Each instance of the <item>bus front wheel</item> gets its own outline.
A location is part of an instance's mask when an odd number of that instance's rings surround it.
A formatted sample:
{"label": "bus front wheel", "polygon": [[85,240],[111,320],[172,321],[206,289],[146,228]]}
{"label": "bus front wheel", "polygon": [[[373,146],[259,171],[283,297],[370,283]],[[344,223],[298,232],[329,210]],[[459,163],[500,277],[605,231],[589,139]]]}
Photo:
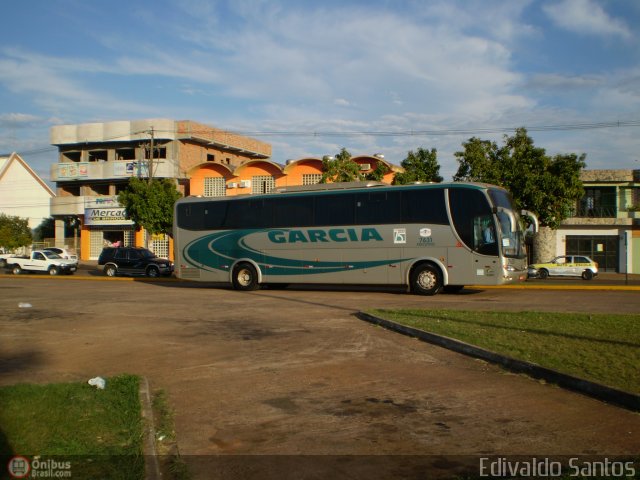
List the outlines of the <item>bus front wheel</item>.
{"label": "bus front wheel", "polygon": [[248,263],[241,263],[236,266],[233,271],[233,276],[232,278],[233,286],[236,290],[247,291],[257,290],[258,286],[258,275],[255,267]]}
{"label": "bus front wheel", "polygon": [[415,267],[414,268],[411,274],[411,288],[414,293],[422,295],[436,295],[443,287],[442,274],[438,268],[431,264],[422,264]]}

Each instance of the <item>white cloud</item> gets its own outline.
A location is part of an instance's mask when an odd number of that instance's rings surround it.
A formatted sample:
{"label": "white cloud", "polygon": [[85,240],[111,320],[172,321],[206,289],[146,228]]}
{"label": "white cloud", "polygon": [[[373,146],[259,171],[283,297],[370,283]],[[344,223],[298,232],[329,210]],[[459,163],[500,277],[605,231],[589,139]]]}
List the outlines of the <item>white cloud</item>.
{"label": "white cloud", "polygon": [[[270,4],[264,4],[261,11],[244,18],[240,32],[235,25],[219,25],[218,31],[212,32],[194,28],[188,39],[201,51],[222,51],[211,64],[216,66],[218,77],[210,79],[231,95],[243,98],[266,99],[270,102],[302,103],[315,109],[345,104],[334,99],[349,99],[350,105],[369,106],[362,114],[372,116],[389,107],[459,111],[474,109],[514,107],[531,104],[513,91],[521,78],[511,71],[511,53],[508,47],[498,41],[460,32],[468,23],[425,22],[414,16],[414,12],[394,12],[376,8],[336,7],[331,11],[318,8],[304,12],[278,9],[278,16],[268,10]],[[456,11],[463,16],[464,10],[448,7],[447,16],[454,20]],[[388,96],[389,86],[393,86],[394,94]]]}
{"label": "white cloud", "polygon": [[78,80],[80,72],[105,73],[112,71],[108,66],[89,60],[73,59],[48,56],[12,49],[4,49],[0,58],[0,84],[4,84],[6,88],[15,93],[30,96],[33,102],[48,111],[53,113],[68,112],[73,110],[84,109],[92,112],[125,110],[132,111],[136,106],[131,103],[125,103],[109,93],[101,92],[94,88],[86,87],[82,80]]}
{"label": "white cloud", "polygon": [[351,106],[351,103],[347,100],[342,98],[338,98],[333,101],[334,105],[338,106],[347,107]]}
{"label": "white cloud", "polygon": [[619,36],[625,39],[633,38],[630,30],[622,20],[616,19],[611,17],[604,11],[602,7],[593,0],[562,0],[556,3],[543,6],[544,11],[555,24],[560,27],[579,34],[607,35]]}
{"label": "white cloud", "polygon": [[554,73],[550,74],[534,74],[527,83],[527,87],[538,89],[561,90],[586,89],[592,89],[606,84],[606,78],[601,75],[565,75]]}
{"label": "white cloud", "polygon": [[0,115],[0,126],[7,128],[11,127],[12,128],[18,127],[21,128],[30,128],[33,124],[42,122],[43,119],[40,117],[35,115],[23,113],[5,113]]}
{"label": "white cloud", "polygon": [[[640,86],[638,70],[600,70],[595,61],[573,72],[571,65],[558,67],[552,52],[543,51],[544,28],[531,13],[539,8],[535,0],[473,0],[302,2],[291,0],[243,0],[212,2],[205,0],[177,0],[162,10],[138,9],[135,31],[105,17],[110,26],[91,42],[50,56],[36,46],[0,49],[0,87],[18,101],[0,113],[0,124],[11,120],[10,110],[42,118],[44,124],[126,119],[147,116],[188,118],[241,132],[286,132],[280,136],[269,135],[257,137],[273,144],[274,161],[338,152],[344,146],[354,154],[383,151],[389,161],[400,163],[409,149],[437,147],[443,171],[456,170],[453,154],[471,134],[391,136],[399,132],[570,123],[574,117],[584,121],[609,120],[611,115],[637,108]],[[544,12],[565,30],[629,39],[631,29],[605,12],[594,0],[550,0]],[[352,132],[388,132],[388,136],[356,135]],[[548,102],[565,102],[553,110]],[[331,136],[316,135],[312,132],[334,132]],[[628,63],[626,51],[618,56]],[[309,133],[302,137],[288,132]]]}

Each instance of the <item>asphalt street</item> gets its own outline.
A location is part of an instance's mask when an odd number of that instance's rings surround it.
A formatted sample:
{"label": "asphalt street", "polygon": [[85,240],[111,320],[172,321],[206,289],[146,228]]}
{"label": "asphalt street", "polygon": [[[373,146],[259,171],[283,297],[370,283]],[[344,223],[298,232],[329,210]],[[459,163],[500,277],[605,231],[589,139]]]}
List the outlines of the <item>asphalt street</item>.
{"label": "asphalt street", "polygon": [[[0,276],[0,383],[85,381],[94,377],[131,373],[146,377],[152,391],[164,390],[174,411],[178,448],[197,478],[210,478],[211,467],[221,468],[225,478],[276,478],[294,464],[316,476],[336,478],[415,478],[420,468],[447,476],[462,472],[482,456],[527,455],[639,455],[640,415],[521,375],[510,374],[493,365],[382,329],[357,319],[356,312],[372,308],[442,308],[476,310],[613,312],[640,313],[639,287],[567,280],[568,288],[552,282],[529,282],[522,288],[467,288],[460,293],[423,297],[404,293],[401,289],[352,287],[305,287],[247,292],[168,279],[108,278],[95,269],[84,267],[74,276]],[[264,476],[267,461],[276,462],[273,476]]]}

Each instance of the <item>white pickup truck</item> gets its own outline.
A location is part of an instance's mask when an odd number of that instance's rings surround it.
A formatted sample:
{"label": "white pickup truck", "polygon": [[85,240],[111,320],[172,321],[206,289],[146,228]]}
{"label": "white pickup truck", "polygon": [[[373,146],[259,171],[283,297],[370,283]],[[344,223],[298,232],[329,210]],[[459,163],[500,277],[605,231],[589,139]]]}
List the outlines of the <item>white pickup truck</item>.
{"label": "white pickup truck", "polygon": [[73,274],[77,269],[78,264],[77,260],[67,259],[63,259],[59,254],[44,250],[34,250],[30,256],[19,256],[6,258],[7,266],[16,275],[26,272],[47,272],[51,275],[64,274]]}
{"label": "white pickup truck", "polygon": [[13,257],[17,256],[16,255],[12,253],[0,253],[0,268],[5,268],[7,265],[7,259]]}

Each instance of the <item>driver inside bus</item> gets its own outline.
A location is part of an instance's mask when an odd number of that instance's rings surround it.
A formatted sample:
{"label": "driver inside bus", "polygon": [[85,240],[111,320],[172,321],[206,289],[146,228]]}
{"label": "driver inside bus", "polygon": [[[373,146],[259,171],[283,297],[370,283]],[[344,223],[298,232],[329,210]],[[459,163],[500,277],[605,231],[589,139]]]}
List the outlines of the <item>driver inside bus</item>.
{"label": "driver inside bus", "polygon": [[495,232],[493,227],[494,226],[489,223],[487,223],[483,231],[483,238],[485,243],[494,243],[495,241]]}

